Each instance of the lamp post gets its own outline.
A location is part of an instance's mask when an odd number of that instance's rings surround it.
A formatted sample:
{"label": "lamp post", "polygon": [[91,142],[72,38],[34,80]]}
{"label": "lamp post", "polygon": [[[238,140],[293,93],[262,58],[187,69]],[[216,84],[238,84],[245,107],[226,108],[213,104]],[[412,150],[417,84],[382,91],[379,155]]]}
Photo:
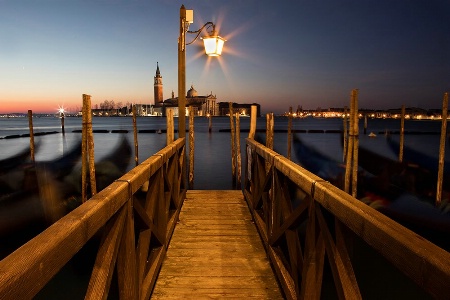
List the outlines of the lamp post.
{"label": "lamp post", "polygon": [[[220,56],[223,48],[224,43],[226,40],[217,35],[214,24],[210,22],[205,23],[198,31],[188,31],[189,26],[193,21],[193,10],[186,10],[183,4],[180,9],[180,35],[178,41],[178,108],[179,112],[178,127],[179,137],[185,137],[186,129],[185,120],[186,110],[186,46],[196,41],[203,29],[212,27],[212,30],[208,36],[202,38],[205,46],[205,53],[209,56]],[[197,34],[193,41],[186,43],[186,33],[190,33]]]}

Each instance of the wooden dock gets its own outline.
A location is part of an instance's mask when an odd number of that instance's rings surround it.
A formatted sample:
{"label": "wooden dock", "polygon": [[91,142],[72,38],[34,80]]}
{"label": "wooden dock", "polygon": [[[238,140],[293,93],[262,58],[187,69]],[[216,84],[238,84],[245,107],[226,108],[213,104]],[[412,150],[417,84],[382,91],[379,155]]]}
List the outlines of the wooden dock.
{"label": "wooden dock", "polygon": [[282,295],[263,246],[241,190],[214,191],[210,190],[189,190],[180,213],[179,222],[176,227],[171,240],[151,298],[156,299],[170,299],[193,298],[197,299],[224,298],[284,299]]}

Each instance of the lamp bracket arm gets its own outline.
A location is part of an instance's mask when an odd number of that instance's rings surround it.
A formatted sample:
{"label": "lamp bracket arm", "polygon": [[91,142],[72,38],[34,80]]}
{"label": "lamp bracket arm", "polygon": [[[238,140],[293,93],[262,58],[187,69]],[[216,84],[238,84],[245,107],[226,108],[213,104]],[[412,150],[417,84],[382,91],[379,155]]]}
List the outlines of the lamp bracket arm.
{"label": "lamp bracket arm", "polygon": [[187,33],[196,34],[195,38],[192,41],[188,43],[185,44],[188,45],[189,45],[195,42],[198,38],[203,29],[207,28],[212,27],[212,31],[214,35],[215,31],[215,24],[212,22],[207,22],[199,29],[195,31],[187,31]]}

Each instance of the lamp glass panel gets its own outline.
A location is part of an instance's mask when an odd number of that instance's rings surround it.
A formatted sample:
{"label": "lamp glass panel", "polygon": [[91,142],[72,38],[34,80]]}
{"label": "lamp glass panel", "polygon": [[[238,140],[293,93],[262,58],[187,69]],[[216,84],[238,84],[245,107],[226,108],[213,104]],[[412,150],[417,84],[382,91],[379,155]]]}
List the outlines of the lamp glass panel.
{"label": "lamp glass panel", "polygon": [[221,55],[222,49],[223,49],[224,41],[221,37],[215,36],[211,36],[213,37],[205,37],[203,38],[205,50],[205,53],[209,56],[217,56]]}

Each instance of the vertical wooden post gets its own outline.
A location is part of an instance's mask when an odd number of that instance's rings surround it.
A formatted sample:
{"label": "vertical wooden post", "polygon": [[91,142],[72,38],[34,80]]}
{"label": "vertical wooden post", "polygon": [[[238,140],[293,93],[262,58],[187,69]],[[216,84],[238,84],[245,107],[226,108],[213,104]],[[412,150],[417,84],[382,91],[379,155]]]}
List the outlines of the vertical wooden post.
{"label": "vertical wooden post", "polygon": [[291,153],[292,137],[292,107],[289,107],[288,124],[288,143],[287,147],[288,147],[287,153],[287,157],[290,161],[291,157]]}
{"label": "vertical wooden post", "polygon": [[209,118],[208,123],[209,123],[208,130],[210,134],[212,131],[212,115],[210,114],[208,114],[208,120]]}
{"label": "vertical wooden post", "polygon": [[28,110],[29,132],[30,130],[30,158],[32,162],[35,162],[35,151],[34,134],[33,125],[32,114],[32,110]]}
{"label": "vertical wooden post", "polygon": [[366,135],[367,129],[367,114],[365,114],[364,117],[364,132],[363,130],[364,135]]}
{"label": "vertical wooden post", "polygon": [[236,156],[235,137],[235,129],[233,117],[234,113],[233,112],[233,103],[229,101],[229,106],[230,126],[231,146],[231,153],[232,173],[232,177],[233,187],[235,187],[236,179]]}
{"label": "vertical wooden post", "polygon": [[343,162],[346,162],[347,153],[348,141],[348,133],[347,110],[347,106],[344,107],[343,127]]}
{"label": "vertical wooden post", "polygon": [[357,196],[357,188],[358,166],[358,159],[359,137],[359,127],[358,120],[359,122],[358,103],[358,91],[359,90],[355,89],[352,94],[354,108],[353,123],[354,121],[353,128],[353,132],[354,136],[353,143],[353,159],[352,182],[352,196],[355,197]]}
{"label": "vertical wooden post", "polygon": [[401,112],[401,118],[400,133],[400,137],[399,156],[399,161],[402,162],[403,162],[403,158],[404,142],[404,132],[405,114],[405,105],[402,105]]}
{"label": "vertical wooden post", "polygon": [[89,171],[91,191],[91,196],[93,196],[97,193],[95,173],[95,165],[94,146],[94,142],[92,124],[91,101],[91,95],[84,95],[86,96],[84,100],[86,103],[86,115],[87,131],[86,129],[87,135],[87,147],[89,155]]}
{"label": "vertical wooden post", "polygon": [[440,141],[439,161],[438,170],[438,177],[436,197],[436,206],[440,206],[442,195],[442,190],[444,170],[445,147],[447,132],[447,127],[448,105],[448,93],[445,93],[444,96],[442,110],[442,121]]}
{"label": "vertical wooden post", "polygon": [[266,147],[273,150],[274,136],[273,138],[274,132],[274,126],[273,113],[270,113],[266,115]]}
{"label": "vertical wooden post", "polygon": [[65,135],[65,126],[64,121],[65,123],[65,117],[64,113],[61,113],[61,124],[62,134]]}
{"label": "vertical wooden post", "polygon": [[257,114],[257,107],[256,105],[252,105],[251,108],[251,112],[250,127],[249,134],[248,138],[253,139],[254,139],[255,134],[256,132]]}
{"label": "vertical wooden post", "polygon": [[[167,109],[166,112],[166,127],[167,125],[166,134],[166,144],[168,145],[174,141],[174,129],[173,110],[171,109]],[[181,137],[180,134],[179,137]]]}
{"label": "vertical wooden post", "polygon": [[138,147],[138,138],[137,131],[136,112],[136,107],[137,106],[133,105],[132,110],[132,117],[133,127],[134,137],[135,155],[135,166],[138,166],[139,162]]}
{"label": "vertical wooden post", "polygon": [[194,126],[194,110],[193,106],[189,106],[189,175],[188,180],[189,188],[193,190],[194,184],[194,151],[195,147]]}
{"label": "vertical wooden post", "polygon": [[82,107],[82,175],[82,203],[84,203],[87,199],[87,175],[88,165],[87,144],[87,113],[85,101],[85,97],[88,95],[83,94]]}
{"label": "vertical wooden post", "polygon": [[236,145],[237,165],[237,189],[241,189],[241,159],[240,140],[240,118],[239,113],[236,113]]}
{"label": "vertical wooden post", "polygon": [[348,138],[348,142],[346,160],[345,181],[344,186],[344,190],[346,193],[350,193],[350,183],[352,167],[353,148],[354,138],[354,124],[352,120],[354,114],[355,106],[354,108],[353,94],[353,90],[352,93],[350,104],[350,114],[349,121],[350,119],[349,125],[350,125]]}

